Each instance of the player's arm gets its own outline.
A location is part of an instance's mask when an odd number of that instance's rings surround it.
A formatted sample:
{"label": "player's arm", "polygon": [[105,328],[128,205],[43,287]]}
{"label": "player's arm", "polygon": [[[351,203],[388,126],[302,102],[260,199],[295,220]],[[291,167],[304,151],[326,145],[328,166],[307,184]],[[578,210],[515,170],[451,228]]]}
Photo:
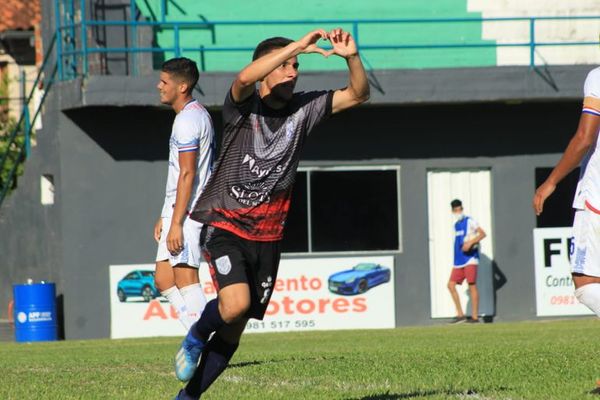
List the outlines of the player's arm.
{"label": "player's arm", "polygon": [[538,216],[542,213],[545,200],[554,192],[556,185],[572,171],[579,166],[582,160],[589,150],[596,142],[600,125],[600,116],[584,112],[581,116],[577,130],[568,145],[562,157],[549,176],[546,180],[536,191],[533,200],[533,207],[535,212]]}
{"label": "player's arm", "polygon": [[255,89],[255,84],[260,81],[290,58],[303,53],[318,53],[327,57],[332,53],[319,48],[315,43],[320,39],[327,39],[328,35],[326,31],[322,29],[317,29],[309,33],[299,40],[291,43],[285,47],[273,51],[257,59],[247,66],[238,74],[231,87],[231,94],[234,102],[238,103],[242,102],[254,93]]}
{"label": "player's arm", "polygon": [[349,70],[349,81],[347,87],[334,91],[332,102],[332,113],[336,113],[360,104],[368,100],[370,96],[370,89],[367,76],[364,67],[360,58],[356,44],[354,40],[350,34],[338,28],[329,33],[329,39],[333,47],[333,53],[345,59]]}
{"label": "player's arm", "polygon": [[471,247],[480,242],[487,236],[486,232],[480,227],[477,227],[475,230],[476,235],[469,241]]}
{"label": "player's arm", "polygon": [[177,184],[176,200],[175,202],[171,224],[166,242],[168,250],[175,255],[183,250],[183,223],[185,219],[189,202],[191,197],[196,171],[196,167],[198,150],[194,149],[189,151],[179,151],[179,176]]}
{"label": "player's arm", "polygon": [[474,246],[482,241],[487,235],[485,231],[480,227],[477,227],[475,230],[476,236],[472,239],[463,243],[463,245],[462,250],[466,252],[467,251],[468,251]]}
{"label": "player's arm", "polygon": [[479,226],[476,230],[476,235],[472,240],[472,245],[478,244],[480,242],[487,236],[486,232],[480,227]]}

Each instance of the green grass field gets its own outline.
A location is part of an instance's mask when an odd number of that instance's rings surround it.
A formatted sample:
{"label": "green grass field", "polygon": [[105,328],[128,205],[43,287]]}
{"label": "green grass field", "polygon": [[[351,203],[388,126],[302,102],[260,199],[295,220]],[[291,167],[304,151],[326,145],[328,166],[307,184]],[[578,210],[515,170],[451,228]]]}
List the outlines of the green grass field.
{"label": "green grass field", "polygon": [[[600,398],[590,393],[600,375],[600,321],[596,319],[577,320],[426,327],[371,331],[338,331],[247,335],[228,369],[203,398],[212,399],[562,399]],[[171,359],[179,344],[177,337],[152,339],[71,341],[34,344],[0,343],[0,399],[171,399],[180,387],[172,372]]]}

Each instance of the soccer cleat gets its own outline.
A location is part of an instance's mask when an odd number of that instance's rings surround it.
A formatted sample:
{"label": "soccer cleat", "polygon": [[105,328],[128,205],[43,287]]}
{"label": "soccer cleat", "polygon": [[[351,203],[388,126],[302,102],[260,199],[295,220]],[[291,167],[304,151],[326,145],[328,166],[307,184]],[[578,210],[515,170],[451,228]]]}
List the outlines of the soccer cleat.
{"label": "soccer cleat", "polygon": [[180,381],[186,382],[191,379],[197,367],[204,345],[203,341],[194,337],[190,330],[184,339],[179,350],[175,355],[174,364],[176,376]]}
{"label": "soccer cleat", "polygon": [[474,319],[470,318],[466,320],[466,323],[473,324],[478,324],[480,322],[479,319]]}

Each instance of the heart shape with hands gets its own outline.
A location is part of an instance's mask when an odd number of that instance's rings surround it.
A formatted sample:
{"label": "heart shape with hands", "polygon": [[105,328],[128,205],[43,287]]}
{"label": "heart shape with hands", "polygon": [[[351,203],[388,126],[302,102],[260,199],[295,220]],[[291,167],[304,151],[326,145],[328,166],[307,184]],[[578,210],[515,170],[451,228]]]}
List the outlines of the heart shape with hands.
{"label": "heart shape with hands", "polygon": [[[340,28],[337,28],[329,32],[322,29],[315,30],[304,36],[299,42],[304,46],[302,53],[316,53],[328,57],[335,54],[341,57],[347,58],[355,55],[358,53],[355,41],[350,34]],[[332,49],[327,50],[318,46],[317,43],[320,40],[325,40],[331,42]]]}

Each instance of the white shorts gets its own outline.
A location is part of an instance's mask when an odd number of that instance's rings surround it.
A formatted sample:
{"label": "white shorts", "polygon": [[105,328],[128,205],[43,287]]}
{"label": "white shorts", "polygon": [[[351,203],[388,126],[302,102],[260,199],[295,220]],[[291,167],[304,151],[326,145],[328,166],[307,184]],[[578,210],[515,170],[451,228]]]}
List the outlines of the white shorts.
{"label": "white shorts", "polygon": [[199,268],[202,260],[200,245],[200,235],[203,224],[186,217],[183,226],[183,232],[184,246],[182,251],[175,256],[171,255],[167,247],[166,240],[171,224],[171,218],[162,217],[162,230],[157,252],[156,261],[163,261],[168,260],[172,267],[181,264],[185,264],[189,266]]}
{"label": "white shorts", "polygon": [[600,277],[600,215],[586,208],[585,210],[576,210],[573,227],[573,242],[571,248],[571,261],[572,273],[582,274],[589,276]]}

